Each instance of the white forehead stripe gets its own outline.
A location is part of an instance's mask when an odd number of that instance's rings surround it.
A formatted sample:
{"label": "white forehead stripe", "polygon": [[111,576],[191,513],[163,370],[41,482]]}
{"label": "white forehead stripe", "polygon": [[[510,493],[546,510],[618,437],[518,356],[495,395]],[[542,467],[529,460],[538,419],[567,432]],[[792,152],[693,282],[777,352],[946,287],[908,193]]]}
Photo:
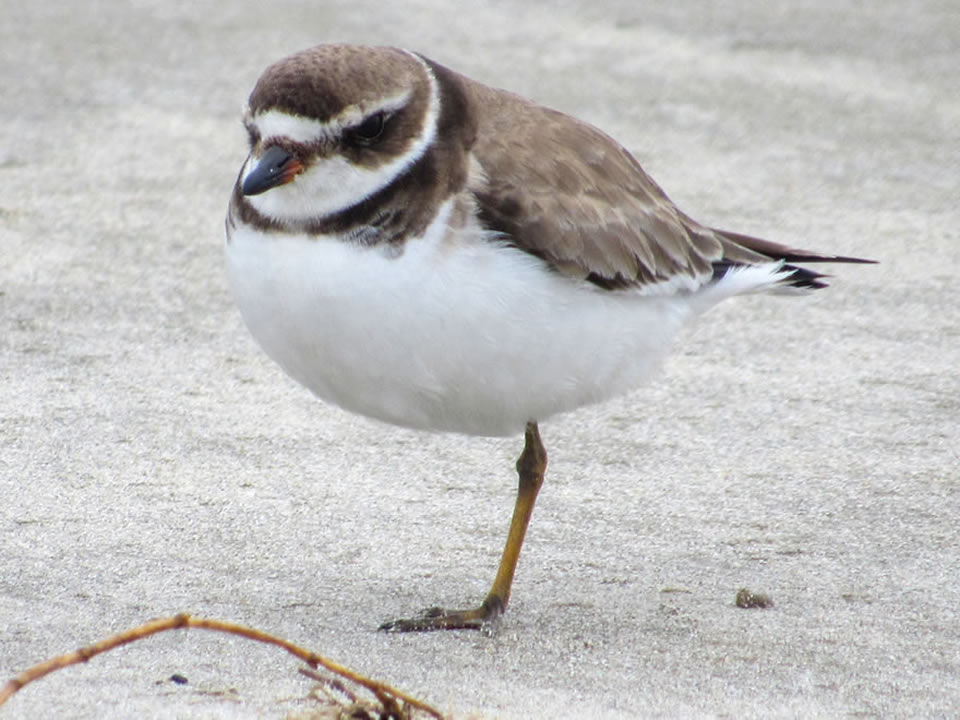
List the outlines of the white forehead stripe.
{"label": "white forehead stripe", "polygon": [[329,124],[302,116],[289,114],[278,110],[270,110],[254,115],[251,119],[254,126],[258,129],[263,140],[271,138],[287,138],[297,143],[307,144],[320,139],[332,137],[336,129]]}

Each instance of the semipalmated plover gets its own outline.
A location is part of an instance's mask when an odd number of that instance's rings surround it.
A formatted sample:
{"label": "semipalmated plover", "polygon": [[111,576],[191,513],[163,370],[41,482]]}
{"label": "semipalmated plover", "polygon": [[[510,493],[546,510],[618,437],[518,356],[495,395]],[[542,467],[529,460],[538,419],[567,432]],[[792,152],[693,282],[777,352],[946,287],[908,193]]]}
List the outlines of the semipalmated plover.
{"label": "semipalmated plover", "polygon": [[228,278],[243,318],[257,342],[289,374],[321,398],[353,412],[409,428],[494,436],[525,432],[525,445],[518,461],[519,489],[502,559],[490,592],[479,607],[463,611],[430,610],[418,617],[384,624],[383,629],[403,631],[483,627],[506,609],[520,549],[547,463],[537,423],[551,416],[631,391],[653,372],[681,327],[721,300],[743,293],[824,288],[823,276],[796,263],[862,261],[805,251],[702,225],[680,211],[625,148],[593,126],[510,93],[480,84],[416,53],[394,48],[327,44],[301,52],[269,66],[253,89],[244,118],[251,146],[233,191],[225,224]]}

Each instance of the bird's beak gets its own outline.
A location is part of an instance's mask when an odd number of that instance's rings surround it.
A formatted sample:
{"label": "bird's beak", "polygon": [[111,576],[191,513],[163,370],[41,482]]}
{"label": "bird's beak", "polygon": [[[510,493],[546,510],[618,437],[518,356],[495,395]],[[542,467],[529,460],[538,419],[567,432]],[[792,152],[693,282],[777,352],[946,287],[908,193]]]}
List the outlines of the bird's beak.
{"label": "bird's beak", "polygon": [[262,155],[243,181],[241,189],[243,194],[247,196],[256,195],[275,187],[292,181],[296,175],[302,171],[304,166],[287,151],[278,146],[271,146]]}

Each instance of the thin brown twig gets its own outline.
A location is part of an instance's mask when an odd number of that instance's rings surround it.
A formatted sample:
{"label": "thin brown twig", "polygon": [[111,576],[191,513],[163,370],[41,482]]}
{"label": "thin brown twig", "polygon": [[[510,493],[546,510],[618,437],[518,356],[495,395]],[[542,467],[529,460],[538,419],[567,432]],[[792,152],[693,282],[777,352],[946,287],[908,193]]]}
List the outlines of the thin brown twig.
{"label": "thin brown twig", "polygon": [[29,668],[7,681],[0,691],[0,705],[4,704],[10,697],[26,685],[54,671],[87,661],[96,655],[161,632],[183,628],[198,628],[236,635],[267,644],[278,646],[315,668],[319,666],[367,689],[389,710],[399,715],[400,710],[397,701],[442,720],[443,716],[438,710],[387,685],[366,677],[321,656],[280,638],[256,629],[224,621],[195,617],[182,613],[174,616],[154,620],[138,627],[126,630],[70,653],[54,657]]}

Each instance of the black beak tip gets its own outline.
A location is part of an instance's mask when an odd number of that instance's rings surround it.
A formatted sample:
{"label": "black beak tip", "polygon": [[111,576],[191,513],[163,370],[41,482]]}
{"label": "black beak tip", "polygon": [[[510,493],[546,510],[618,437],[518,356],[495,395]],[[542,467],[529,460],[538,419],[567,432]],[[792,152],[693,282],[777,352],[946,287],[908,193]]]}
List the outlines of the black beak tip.
{"label": "black beak tip", "polygon": [[272,188],[290,181],[295,174],[290,172],[293,159],[289,153],[276,145],[266,150],[243,181],[241,187],[242,195],[249,196],[260,194]]}
{"label": "black beak tip", "polygon": [[250,173],[243,181],[241,187],[241,191],[244,196],[249,196],[258,194],[264,192],[266,188],[261,188],[257,178],[254,177],[254,173]]}

